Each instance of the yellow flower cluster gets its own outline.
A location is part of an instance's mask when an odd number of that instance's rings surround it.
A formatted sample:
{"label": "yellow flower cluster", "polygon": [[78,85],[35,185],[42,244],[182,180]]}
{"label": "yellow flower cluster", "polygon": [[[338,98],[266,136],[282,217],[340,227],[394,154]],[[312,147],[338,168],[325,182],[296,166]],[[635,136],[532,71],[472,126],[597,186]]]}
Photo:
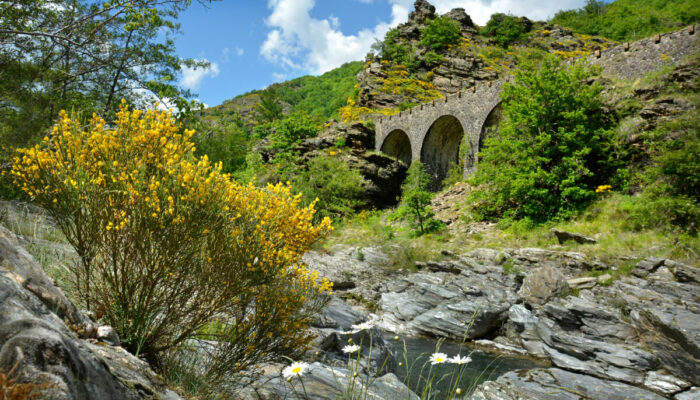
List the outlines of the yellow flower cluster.
{"label": "yellow flower cluster", "polygon": [[[252,319],[248,323],[256,329],[271,317],[279,319],[275,334],[295,345],[303,346],[309,338],[298,333],[310,320],[303,313],[305,300],[331,288],[330,283],[309,272],[301,262],[301,257],[313,243],[333,230],[329,219],[314,225],[314,205],[301,206],[301,195],[294,195],[289,185],[281,184],[258,188],[251,184],[240,184],[221,172],[221,165],[212,165],[206,156],[196,157],[192,131],[178,127],[168,112],[131,110],[123,101],[112,127],[94,114],[86,126],[63,110],[50,136],[33,148],[19,150],[11,172],[16,184],[57,219],[70,243],[78,250],[90,273],[77,279],[86,281],[85,302],[105,308],[108,322],[121,328],[120,335],[128,342],[137,331],[167,349],[167,337],[151,338],[149,328],[135,325],[141,321],[152,321],[140,314],[143,310],[128,302],[138,299],[141,303],[157,302],[168,296],[168,301],[183,304],[209,304],[203,312],[208,315],[242,309],[238,314]],[[169,319],[180,326],[170,331],[159,328],[154,334],[179,336],[178,330],[194,329],[207,321],[190,309],[187,314],[168,314],[173,307],[158,308],[149,306],[155,320]],[[262,310],[252,318],[247,310],[252,298]],[[188,298],[177,298],[178,293]]]}
{"label": "yellow flower cluster", "polygon": [[596,188],[595,193],[602,194],[600,193],[605,193],[611,191],[612,187],[611,185],[601,185]]}

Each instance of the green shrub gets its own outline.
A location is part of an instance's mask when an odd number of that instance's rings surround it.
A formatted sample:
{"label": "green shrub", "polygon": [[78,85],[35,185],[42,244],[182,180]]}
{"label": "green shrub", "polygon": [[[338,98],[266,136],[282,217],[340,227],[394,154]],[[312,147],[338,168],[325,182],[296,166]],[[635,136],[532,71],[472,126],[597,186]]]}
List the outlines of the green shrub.
{"label": "green shrub", "polygon": [[398,64],[402,64],[410,68],[411,70],[414,63],[414,59],[412,54],[412,50],[409,44],[400,39],[399,29],[395,28],[388,31],[383,41],[377,41],[372,47],[382,59],[392,61]]}
{"label": "green shrub", "polygon": [[356,169],[352,169],[336,154],[327,156],[317,156],[310,160],[306,168],[301,168],[293,178],[294,187],[303,194],[306,203],[319,199],[315,206],[318,218],[325,217],[337,218],[351,213],[360,208],[364,207],[368,204],[364,198],[365,191],[364,187],[366,183],[364,179]]}
{"label": "green shrub", "polygon": [[455,21],[448,17],[444,16],[438,16],[427,23],[426,27],[421,30],[420,35],[420,43],[425,47],[432,50],[441,50],[447,47],[448,45],[456,43],[461,36],[459,27]]}
{"label": "green shrub", "polygon": [[471,182],[481,187],[472,193],[471,200],[476,215],[483,219],[511,218],[516,220],[527,217],[536,222],[541,222],[557,217],[568,217],[582,209],[595,198],[595,189],[600,185],[619,182],[611,182],[619,164],[615,157],[615,143],[611,119],[602,112],[601,87],[598,83],[587,83],[590,78],[599,74],[599,69],[582,63],[567,67],[555,56],[549,55],[538,64],[526,63],[516,72],[515,83],[505,85],[501,94],[505,120],[500,124],[496,137],[485,138],[485,147],[480,154],[480,164]]}
{"label": "green shrub", "polygon": [[650,166],[639,175],[644,188],[642,194],[635,201],[635,207],[631,208],[629,223],[635,229],[674,227],[695,235],[700,229],[698,225],[700,217],[700,118],[694,110],[672,120],[663,122],[656,130],[645,134],[651,138],[647,141],[652,153]]}
{"label": "green shrub", "polygon": [[431,177],[426,171],[424,165],[419,161],[413,161],[407,172],[407,176],[402,186],[402,190],[401,201],[396,214],[397,217],[406,217],[410,219],[414,229],[417,228],[420,235],[431,232],[435,232],[443,227],[442,223],[435,219],[430,206],[433,195],[428,189],[431,182]]}
{"label": "green shrub", "polygon": [[[72,268],[73,282],[71,289],[83,307],[103,313],[102,320],[116,329],[126,349],[158,364],[162,355],[198,338],[213,340],[212,372],[234,374],[254,364],[281,354],[300,354],[311,337],[305,331],[320,303],[319,291],[329,289],[326,283],[319,285],[300,262],[301,254],[331,227],[329,220],[313,224],[314,206],[302,207],[287,185],[278,185],[260,189],[232,181],[206,158],[195,157],[191,130],[182,132],[168,113],[131,111],[123,104],[113,128],[105,128],[105,121],[95,116],[87,125],[63,112],[50,137],[32,149],[23,149],[14,161],[12,173],[17,185],[52,216],[81,261]],[[202,330],[220,320],[221,326],[216,333],[202,338]]]}
{"label": "green shrub", "polygon": [[480,33],[485,36],[494,38],[497,43],[504,48],[518,40],[526,31],[525,26],[518,17],[512,16],[501,13],[497,13],[492,15],[487,23]]}

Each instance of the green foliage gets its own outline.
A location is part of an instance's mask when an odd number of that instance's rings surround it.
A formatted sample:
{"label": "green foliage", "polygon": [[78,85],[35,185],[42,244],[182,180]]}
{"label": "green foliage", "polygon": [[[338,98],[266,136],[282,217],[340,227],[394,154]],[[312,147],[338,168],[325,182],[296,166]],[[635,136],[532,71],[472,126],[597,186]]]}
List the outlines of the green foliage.
{"label": "green foliage", "polygon": [[498,44],[504,48],[518,40],[525,32],[525,26],[518,17],[513,16],[500,13],[492,14],[485,27],[481,29],[481,34],[488,37],[493,37]]}
{"label": "green foliage", "polygon": [[456,22],[450,18],[445,16],[438,16],[428,22],[426,27],[421,30],[420,35],[420,43],[425,47],[432,50],[440,50],[444,49],[449,45],[456,43],[461,36],[460,29]]}
{"label": "green foliage", "polygon": [[[346,63],[337,68],[318,76],[304,76],[281,83],[272,85],[266,89],[243,94],[225,102],[222,105],[205,110],[205,115],[209,116],[216,115],[248,114],[252,117],[255,113],[254,104],[262,101],[255,99],[255,96],[265,97],[269,92],[273,92],[279,103],[288,104],[290,112],[305,111],[323,121],[337,117],[339,108],[345,105],[346,98],[356,96],[356,76],[364,64],[360,61]],[[253,118],[247,117],[245,122],[251,126],[258,122]]]}
{"label": "green foliage", "polygon": [[270,148],[287,149],[298,143],[303,139],[313,137],[317,134],[320,129],[320,121],[315,117],[309,114],[305,111],[301,110],[287,115],[282,119],[271,124],[270,135],[271,141]]}
{"label": "green foliage", "polygon": [[[695,235],[700,229],[698,225],[700,217],[700,118],[694,110],[671,121],[666,121],[653,132],[646,134],[654,139],[649,140],[652,153],[651,165],[639,175],[645,188],[629,209],[630,214],[629,223],[633,229],[661,228],[674,228]],[[667,139],[673,136],[673,140]]]}
{"label": "green foliage", "polygon": [[395,63],[404,65],[410,68],[414,65],[414,59],[410,45],[401,39],[398,28],[395,28],[388,31],[383,41],[377,41],[372,47],[382,59],[392,61]]}
{"label": "green foliage", "polygon": [[437,231],[443,227],[442,223],[434,218],[430,204],[433,195],[428,189],[431,181],[431,177],[426,171],[424,165],[419,161],[414,161],[409,168],[407,172],[407,176],[402,186],[402,191],[401,202],[397,212],[397,216],[404,217],[408,217],[412,222],[414,229],[418,228],[418,233],[422,235],[426,233]]}
{"label": "green foliage", "polygon": [[96,112],[106,116],[110,121],[118,106],[118,101],[123,98],[145,107],[152,105],[154,98],[169,98],[181,110],[187,109],[189,91],[181,89],[176,80],[183,67],[195,68],[206,67],[209,63],[176,57],[174,35],[178,32],[177,15],[190,4],[190,0],[148,0],[136,2],[115,1],[99,2],[84,0],[58,0],[50,2],[32,0],[12,3],[3,3],[0,23],[0,141],[13,146],[20,146],[38,141],[62,108],[90,114]]}
{"label": "green foliage", "polygon": [[273,122],[282,116],[283,109],[276,91],[272,89],[268,89],[260,92],[259,95],[260,101],[255,104],[255,109],[256,119],[258,123]]}
{"label": "green foliage", "polygon": [[316,209],[318,217],[330,217],[337,218],[351,213],[359,208],[366,207],[367,203],[363,197],[365,180],[356,169],[352,169],[337,156],[327,156],[321,155],[310,160],[306,169],[299,171],[293,179],[294,189],[303,194],[304,200],[307,204],[317,199]]}
{"label": "green foliage", "polygon": [[583,8],[577,10],[559,11],[550,22],[568,27],[578,32],[593,35],[601,36],[618,41],[639,39],[656,33],[674,30],[680,26],[696,23],[700,20],[700,9],[696,0],[618,0],[608,4],[597,0],[588,0]]}
{"label": "green foliage", "polygon": [[599,69],[580,63],[567,67],[555,55],[549,55],[538,64],[526,63],[516,72],[515,84],[506,84],[501,94],[503,101],[502,105],[506,120],[500,124],[497,137],[485,138],[485,148],[480,154],[480,163],[471,183],[482,187],[471,194],[473,208],[480,219],[509,218],[516,220],[528,217],[536,222],[543,222],[556,217],[569,217],[594,200],[596,186],[611,183],[618,164],[615,158],[615,145],[611,118],[603,114],[601,96],[602,86],[597,83],[586,83],[590,78],[599,74]]}

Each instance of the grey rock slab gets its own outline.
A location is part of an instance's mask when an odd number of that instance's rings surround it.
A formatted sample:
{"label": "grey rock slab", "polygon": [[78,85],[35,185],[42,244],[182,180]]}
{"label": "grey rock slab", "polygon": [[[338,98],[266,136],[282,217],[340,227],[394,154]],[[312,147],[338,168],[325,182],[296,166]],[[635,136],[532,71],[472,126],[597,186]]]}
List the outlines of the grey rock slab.
{"label": "grey rock slab", "polygon": [[678,378],[664,371],[650,371],[646,376],[643,385],[648,388],[668,395],[672,395],[690,388],[691,384],[688,382]]}
{"label": "grey rock slab", "polygon": [[602,399],[609,400],[660,400],[665,398],[657,394],[631,385],[571,372],[556,368],[538,369],[526,371],[512,371],[503,375],[496,380],[483,383],[477,387],[471,398],[475,400],[539,400],[543,399],[560,400]]}
{"label": "grey rock slab", "polygon": [[325,400],[335,400],[342,397],[351,386],[356,396],[362,393],[362,398],[377,400],[395,399],[418,400],[418,396],[412,392],[392,373],[370,380],[366,375],[360,374],[353,379],[353,371],[343,368],[329,366],[316,362],[309,366],[308,371],[300,378],[294,378],[288,383],[279,372],[267,374],[262,377],[237,394],[237,398],[244,400],[290,399],[303,398]]}
{"label": "grey rock slab", "polygon": [[346,303],[336,296],[332,295],[329,298],[328,302],[315,317],[312,326],[320,328],[336,328],[342,330],[348,330],[352,325],[357,324],[366,320],[366,317],[357,311],[353,309]]}
{"label": "grey rock slab", "polygon": [[580,244],[594,244],[598,242],[593,238],[579,234],[561,230],[555,229],[554,228],[550,230],[556,237],[560,244],[562,244],[568,241],[572,240]]}
{"label": "grey rock slab", "polygon": [[655,257],[648,257],[641,261],[636,264],[632,274],[638,277],[645,277],[654,271],[660,266],[664,264],[664,259]]}
{"label": "grey rock slab", "polygon": [[597,278],[593,277],[581,277],[577,278],[567,279],[567,284],[573,289],[589,289],[595,286],[598,282]]}
{"label": "grey rock slab", "polygon": [[678,400],[697,400],[700,396],[700,387],[694,387],[684,392],[677,394],[673,397],[673,399]]}

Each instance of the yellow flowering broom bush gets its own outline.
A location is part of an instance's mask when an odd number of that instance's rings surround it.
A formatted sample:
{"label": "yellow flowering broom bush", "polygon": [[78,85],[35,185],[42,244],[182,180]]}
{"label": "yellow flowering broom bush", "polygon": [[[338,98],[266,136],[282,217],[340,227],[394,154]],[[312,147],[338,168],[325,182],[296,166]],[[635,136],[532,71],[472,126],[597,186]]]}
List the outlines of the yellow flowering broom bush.
{"label": "yellow flowering broom bush", "polygon": [[301,264],[300,258],[313,242],[327,234],[331,228],[329,219],[313,224],[314,206],[301,207],[301,195],[293,195],[289,186],[279,185],[262,188],[237,183],[205,157],[195,157],[191,130],[181,131],[168,112],[131,110],[123,102],[113,127],[106,127],[104,120],[94,115],[86,126],[63,111],[50,136],[33,148],[20,150],[11,170],[16,184],[54,217],[81,260],[73,270],[75,298],[116,328],[126,349],[158,362],[161,355],[193,338],[210,339],[219,344],[219,360],[226,363],[230,373],[279,354],[294,354],[303,351],[310,338],[305,332],[311,316],[321,305],[322,292],[331,290],[328,281],[320,281]]}

